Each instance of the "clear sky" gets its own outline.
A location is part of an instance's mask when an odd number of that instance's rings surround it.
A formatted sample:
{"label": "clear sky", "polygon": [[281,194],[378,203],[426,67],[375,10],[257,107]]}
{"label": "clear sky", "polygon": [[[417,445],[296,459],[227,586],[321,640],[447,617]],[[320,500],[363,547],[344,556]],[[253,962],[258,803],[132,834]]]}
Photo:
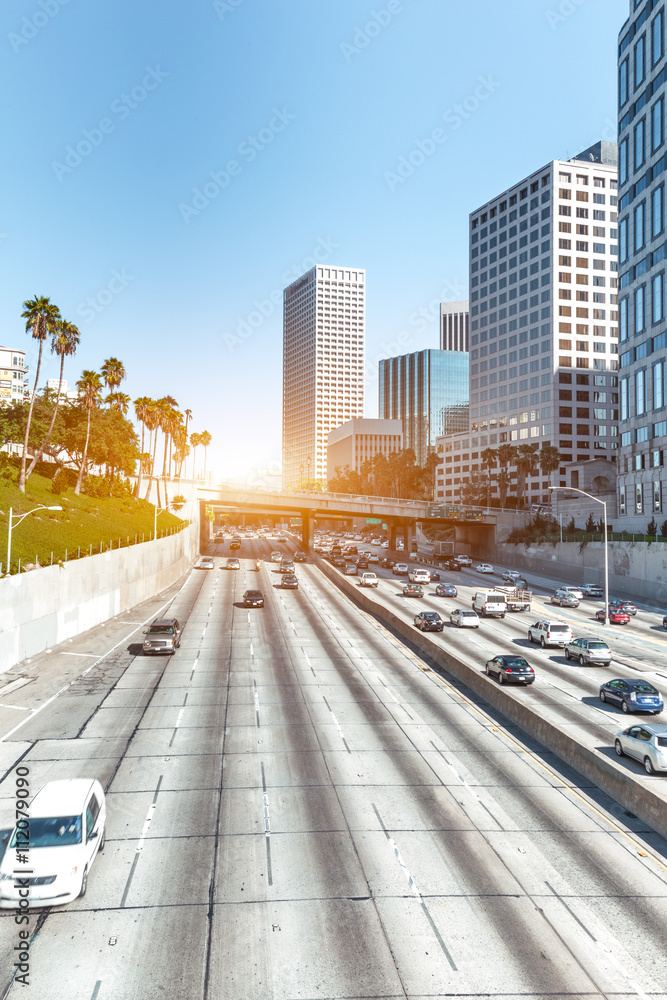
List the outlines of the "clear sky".
{"label": "clear sky", "polygon": [[[278,468],[281,455],[282,327],[281,289],[318,259],[367,269],[366,416],[377,416],[377,358],[438,345],[437,302],[468,295],[467,216],[475,207],[552,158],[567,158],[600,138],[615,138],[617,33],[628,14],[628,0],[160,0],[12,0],[0,9],[2,135],[0,206],[0,344],[27,348],[34,367],[35,352],[21,320],[22,302],[36,294],[49,296],[82,333],[78,354],[64,369],[70,384],[111,354],[123,360],[129,376],[121,389],[133,397],[170,395],[194,413],[190,430],[211,432],[210,464],[223,476],[242,474],[252,466]],[[57,375],[56,359],[48,355],[45,377]]]}

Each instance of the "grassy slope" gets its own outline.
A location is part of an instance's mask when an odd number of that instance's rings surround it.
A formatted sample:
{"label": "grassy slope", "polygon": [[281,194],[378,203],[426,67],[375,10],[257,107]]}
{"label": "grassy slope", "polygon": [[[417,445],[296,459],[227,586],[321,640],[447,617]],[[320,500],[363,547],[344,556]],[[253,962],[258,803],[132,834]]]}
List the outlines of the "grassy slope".
{"label": "grassy slope", "polygon": [[[80,547],[82,557],[88,555],[92,544],[93,554],[108,550],[112,541],[115,549],[120,542],[125,547],[129,535],[131,545],[137,534],[139,543],[144,533],[147,540],[154,528],[154,506],[142,500],[77,496],[70,487],[61,497],[51,491],[51,479],[35,470],[28,480],[25,495],[20,492],[16,484],[16,469],[12,469],[10,480],[0,478],[0,562],[5,573],[6,567],[8,517],[10,506],[16,515],[42,505],[58,505],[63,507],[63,512],[39,511],[27,517],[17,527],[15,515],[12,536],[12,563],[15,571],[20,556],[22,565],[34,563],[37,556],[41,565],[50,564],[52,552],[54,562],[64,560],[66,549],[68,559],[75,558]],[[180,518],[168,512],[161,512],[158,517],[158,535],[184,523]]]}

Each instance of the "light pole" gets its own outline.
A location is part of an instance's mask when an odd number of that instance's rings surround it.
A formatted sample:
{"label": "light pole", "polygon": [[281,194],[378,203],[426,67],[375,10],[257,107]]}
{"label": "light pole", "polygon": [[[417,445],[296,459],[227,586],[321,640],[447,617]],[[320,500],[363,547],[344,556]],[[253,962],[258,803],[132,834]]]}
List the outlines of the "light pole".
{"label": "light pole", "polygon": [[[14,515],[11,506],[9,512],[7,550],[7,573],[9,576],[11,563],[11,546],[12,532],[14,527],[19,525],[23,519],[29,515],[43,509],[54,511],[62,511],[62,506],[47,506],[41,505],[21,515]],[[16,518],[15,526],[13,523],[14,518]]]}
{"label": "light pole", "polygon": [[169,509],[168,507],[162,508],[157,508],[157,505],[155,505],[154,512],[154,528],[153,539],[156,540],[157,522],[157,518],[158,514],[163,512]]}
{"label": "light pole", "polygon": [[608,591],[608,545],[607,522],[606,502],[580,489],[571,487],[558,487],[550,486],[549,490],[562,490],[579,493],[597,502],[601,503],[603,507],[604,525],[604,562],[605,592],[604,596],[605,604],[605,613],[604,624],[609,626],[608,601],[609,594]]}
{"label": "light pole", "polygon": [[307,481],[306,485],[308,489],[309,488],[308,484],[310,483],[310,474],[311,458],[309,455],[306,460],[307,466]]}

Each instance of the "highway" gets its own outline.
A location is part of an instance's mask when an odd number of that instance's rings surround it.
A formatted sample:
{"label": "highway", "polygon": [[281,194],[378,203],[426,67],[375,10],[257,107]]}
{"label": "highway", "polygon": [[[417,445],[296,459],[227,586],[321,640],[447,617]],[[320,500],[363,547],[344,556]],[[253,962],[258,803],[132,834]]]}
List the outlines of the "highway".
{"label": "highway", "polygon": [[[352,603],[312,564],[297,565],[299,591],[278,590],[280,574],[267,559],[276,542],[242,542],[240,570],[193,570],[182,587],[0,676],[0,827],[12,826],[16,764],[29,768],[32,789],[57,777],[97,776],[107,791],[107,843],[92,869],[85,898],[31,913],[30,996],[36,1000],[120,1000],[148,997],[235,1000],[311,998],[542,997],[550,996],[667,998],[667,844],[655,833],[452,682]],[[598,745],[626,721],[619,711],[596,703],[598,680],[616,668],[565,666],[560,651],[524,647],[529,616],[520,613],[471,632],[447,628],[434,639],[468,652],[482,667],[488,651],[523,649],[539,675],[534,687],[515,691]],[[427,597],[423,602],[397,596],[403,584],[385,572],[376,597],[410,619],[419,608],[467,607],[478,577],[465,571],[460,576],[461,600]],[[613,645],[636,668],[654,671],[661,639],[643,613]],[[170,658],[141,656],[141,624],[166,611],[184,624],[181,648]],[[11,911],[0,912],[0,996],[19,997],[24,987],[10,980],[17,929]],[[265,592],[265,608],[245,610],[240,597],[251,586]],[[228,544],[209,549],[228,557]],[[577,614],[553,609],[554,619]],[[652,780],[628,761],[640,780]]]}

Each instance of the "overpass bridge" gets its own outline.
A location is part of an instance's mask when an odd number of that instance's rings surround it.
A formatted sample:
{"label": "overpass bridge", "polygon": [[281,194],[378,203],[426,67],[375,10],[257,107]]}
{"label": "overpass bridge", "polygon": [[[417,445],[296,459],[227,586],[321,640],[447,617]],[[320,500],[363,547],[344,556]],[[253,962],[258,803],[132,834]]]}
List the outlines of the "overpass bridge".
{"label": "overpass bridge", "polygon": [[[388,525],[390,548],[395,551],[397,531],[403,534],[406,553],[410,550],[417,522],[438,524],[444,527],[455,527],[455,542],[481,554],[492,551],[498,512],[479,507],[439,505],[423,500],[413,500],[323,492],[255,490],[230,484],[221,484],[214,486],[198,485],[197,498],[202,506],[209,505],[227,511],[265,513],[276,515],[300,516],[302,521],[302,541],[305,548],[309,548],[314,522],[319,519],[349,517],[374,518]],[[203,509],[200,524],[205,524]]]}

